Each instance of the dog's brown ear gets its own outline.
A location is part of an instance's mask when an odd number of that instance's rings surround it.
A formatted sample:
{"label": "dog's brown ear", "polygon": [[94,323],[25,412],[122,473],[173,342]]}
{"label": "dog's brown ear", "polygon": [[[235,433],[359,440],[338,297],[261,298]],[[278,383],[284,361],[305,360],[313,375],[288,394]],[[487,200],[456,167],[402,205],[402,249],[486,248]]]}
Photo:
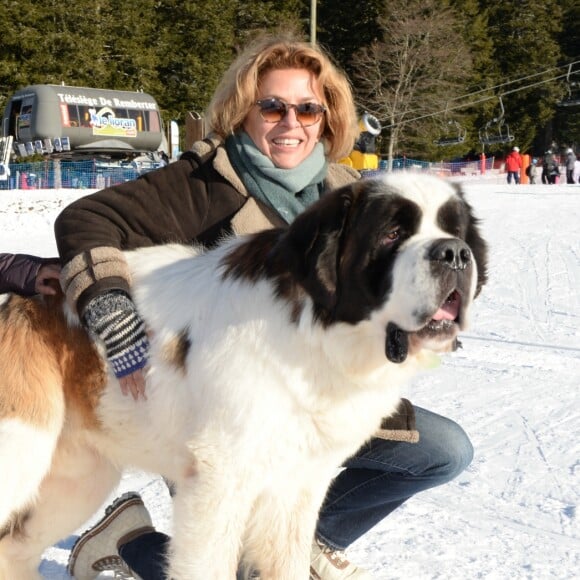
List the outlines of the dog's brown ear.
{"label": "dog's brown ear", "polygon": [[317,202],[296,218],[273,251],[284,256],[285,261],[289,264],[294,280],[304,287],[313,300],[316,308],[330,313],[336,304],[338,271],[343,236],[355,195],[354,187],[348,186],[326,194]]}

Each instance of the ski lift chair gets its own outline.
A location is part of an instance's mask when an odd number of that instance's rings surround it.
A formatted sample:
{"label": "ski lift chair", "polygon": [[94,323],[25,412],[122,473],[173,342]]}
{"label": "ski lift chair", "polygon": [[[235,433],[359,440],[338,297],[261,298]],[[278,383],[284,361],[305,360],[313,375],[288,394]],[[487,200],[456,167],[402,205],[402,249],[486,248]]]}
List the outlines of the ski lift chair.
{"label": "ski lift chair", "polygon": [[448,125],[453,125],[455,129],[453,136],[449,130],[448,134],[439,138],[439,139],[434,140],[434,143],[439,146],[447,146],[459,144],[464,142],[466,137],[466,129],[461,126],[457,121],[453,120],[449,120]]}
{"label": "ski lift chair", "polygon": [[484,127],[479,132],[479,140],[482,144],[487,145],[506,143],[512,142],[516,137],[510,133],[509,125],[505,124],[504,119],[505,112],[501,96],[499,100],[501,111],[499,116],[488,121]]}
{"label": "ski lift chair", "polygon": [[[567,97],[558,103],[558,106],[563,107],[571,107],[580,105],[580,81],[571,81],[572,71],[572,64],[570,64],[568,68],[568,72],[566,77],[566,81],[568,93]],[[576,76],[579,71],[576,71]]]}

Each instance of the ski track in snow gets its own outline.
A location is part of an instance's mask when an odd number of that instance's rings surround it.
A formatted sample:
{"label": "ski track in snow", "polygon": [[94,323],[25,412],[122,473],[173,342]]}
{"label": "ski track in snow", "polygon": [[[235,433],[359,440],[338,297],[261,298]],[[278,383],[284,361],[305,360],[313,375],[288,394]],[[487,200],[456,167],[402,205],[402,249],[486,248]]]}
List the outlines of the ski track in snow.
{"label": "ski track in snow", "polygon": [[[440,367],[417,378],[406,392],[413,402],[457,420],[469,434],[476,450],[473,464],[452,483],[415,496],[348,549],[349,559],[370,569],[378,580],[411,579],[570,579],[580,577],[580,541],[578,529],[580,399],[578,395],[580,365],[580,186],[511,186],[490,182],[466,184],[468,198],[482,222],[483,233],[490,245],[489,282],[477,302],[470,330],[462,336],[463,349],[442,358]],[[0,237],[3,251],[25,252],[48,256],[56,253],[52,232],[53,219],[65,205],[85,192],[71,191],[61,192],[0,192]],[[118,491],[140,490],[159,530],[171,531],[170,500],[161,479],[139,472],[126,472]],[[69,551],[77,535],[71,536],[46,552],[40,571],[45,579],[68,580],[65,568]],[[82,529],[101,517],[99,512]]]}

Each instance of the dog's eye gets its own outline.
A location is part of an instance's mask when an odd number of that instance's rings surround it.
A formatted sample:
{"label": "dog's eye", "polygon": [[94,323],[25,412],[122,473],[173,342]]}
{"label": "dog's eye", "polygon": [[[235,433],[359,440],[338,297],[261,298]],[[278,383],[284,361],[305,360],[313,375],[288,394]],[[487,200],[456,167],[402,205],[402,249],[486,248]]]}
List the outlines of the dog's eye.
{"label": "dog's eye", "polygon": [[399,228],[395,228],[388,232],[387,232],[383,239],[383,243],[384,245],[388,245],[393,243],[400,239],[401,233]]}

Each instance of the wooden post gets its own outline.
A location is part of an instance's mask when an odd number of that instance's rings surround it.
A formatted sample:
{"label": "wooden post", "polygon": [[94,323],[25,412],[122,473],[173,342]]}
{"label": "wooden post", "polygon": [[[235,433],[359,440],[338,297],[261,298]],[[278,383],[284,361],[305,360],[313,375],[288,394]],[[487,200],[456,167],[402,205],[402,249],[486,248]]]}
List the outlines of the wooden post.
{"label": "wooden post", "polygon": [[196,112],[191,111],[186,114],[185,121],[185,149],[186,151],[190,150],[194,142],[201,140],[205,137],[205,122],[203,116]]}

